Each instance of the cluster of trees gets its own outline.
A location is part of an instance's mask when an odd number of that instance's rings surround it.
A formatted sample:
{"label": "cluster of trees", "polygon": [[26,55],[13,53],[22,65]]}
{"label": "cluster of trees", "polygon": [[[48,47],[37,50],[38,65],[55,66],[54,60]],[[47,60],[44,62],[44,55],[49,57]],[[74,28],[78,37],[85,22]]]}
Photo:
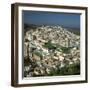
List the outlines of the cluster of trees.
{"label": "cluster of trees", "polygon": [[70,53],[70,49],[73,47],[64,47],[57,44],[52,43],[50,40],[46,43],[45,43],[44,47],[48,48],[50,50],[56,50],[60,51],[60,50],[64,53]]}
{"label": "cluster of trees", "polygon": [[80,63],[73,63],[75,64],[67,65],[64,67],[63,66],[60,70],[59,68],[55,71],[50,72],[49,76],[56,76],[69,75],[79,75],[80,73]]}

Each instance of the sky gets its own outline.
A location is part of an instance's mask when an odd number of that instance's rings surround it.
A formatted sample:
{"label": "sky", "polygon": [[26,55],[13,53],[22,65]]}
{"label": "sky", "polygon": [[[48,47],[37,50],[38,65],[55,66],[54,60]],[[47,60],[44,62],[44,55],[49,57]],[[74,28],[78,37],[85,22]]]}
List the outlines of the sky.
{"label": "sky", "polygon": [[56,12],[58,13],[50,12],[36,11],[24,11],[22,12],[24,23],[30,24],[41,25],[61,25],[65,27],[80,28],[80,14],[78,14],[72,13],[74,14],[66,13],[62,13],[58,12],[60,13]]}

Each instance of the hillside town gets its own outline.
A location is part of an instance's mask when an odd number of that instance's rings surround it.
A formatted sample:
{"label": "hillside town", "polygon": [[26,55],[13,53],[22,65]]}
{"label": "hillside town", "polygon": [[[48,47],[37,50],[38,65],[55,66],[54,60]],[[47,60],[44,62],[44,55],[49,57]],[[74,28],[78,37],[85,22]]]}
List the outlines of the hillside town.
{"label": "hillside town", "polygon": [[25,29],[24,36],[24,77],[31,77],[48,76],[54,76],[71,75],[76,75],[80,74],[80,36],[75,34],[74,33],[67,30],[67,29],[60,26],[50,26],[44,25],[38,26],[38,25],[34,27],[23,28]]}

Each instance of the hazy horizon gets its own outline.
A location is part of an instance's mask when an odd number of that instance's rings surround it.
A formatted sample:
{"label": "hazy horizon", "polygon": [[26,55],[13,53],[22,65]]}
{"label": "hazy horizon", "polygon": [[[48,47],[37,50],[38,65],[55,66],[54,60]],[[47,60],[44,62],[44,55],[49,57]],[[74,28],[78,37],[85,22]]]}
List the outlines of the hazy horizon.
{"label": "hazy horizon", "polygon": [[53,12],[49,12],[35,11],[24,11],[22,12],[23,18],[23,20],[24,24],[28,24],[39,25],[44,25],[55,26],[59,25],[65,27],[75,28],[79,28],[80,30],[80,14],[76,14],[66,13],[57,13],[59,12],[55,13]]}

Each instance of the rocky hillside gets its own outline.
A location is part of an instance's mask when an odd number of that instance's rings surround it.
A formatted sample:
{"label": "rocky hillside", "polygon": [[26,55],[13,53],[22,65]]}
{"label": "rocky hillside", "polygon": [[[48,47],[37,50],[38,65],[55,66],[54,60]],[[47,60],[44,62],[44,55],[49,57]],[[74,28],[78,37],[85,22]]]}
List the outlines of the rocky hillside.
{"label": "rocky hillside", "polygon": [[53,76],[60,75],[75,75],[80,74],[80,36],[70,32],[66,29],[61,27],[62,26],[49,26],[41,25],[43,26],[30,25],[27,29],[25,26],[24,39],[24,75],[25,77],[40,76],[50,76],[55,75]]}

